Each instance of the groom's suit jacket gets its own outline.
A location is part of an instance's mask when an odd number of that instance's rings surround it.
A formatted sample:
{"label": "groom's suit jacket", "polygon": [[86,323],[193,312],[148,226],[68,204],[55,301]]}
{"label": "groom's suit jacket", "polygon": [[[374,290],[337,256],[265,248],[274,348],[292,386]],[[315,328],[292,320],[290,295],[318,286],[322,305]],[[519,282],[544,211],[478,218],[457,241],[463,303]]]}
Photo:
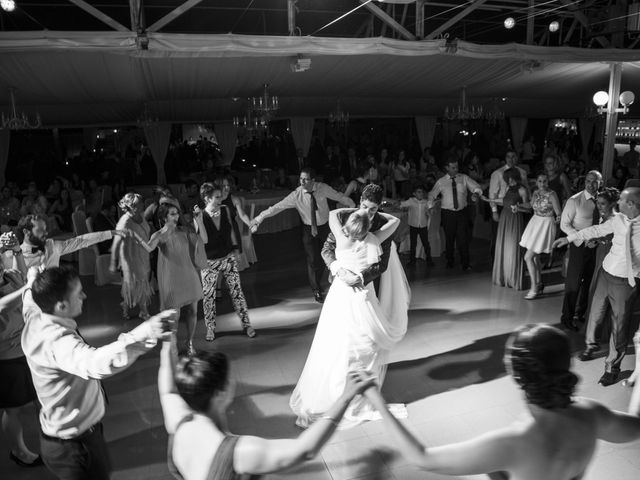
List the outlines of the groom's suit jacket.
{"label": "groom's suit jacket", "polygon": [[[389,259],[392,237],[381,243],[382,253],[379,262],[365,269],[361,274],[365,285],[373,281],[377,293],[378,292],[380,275],[386,271]],[[328,237],[324,244],[321,254],[326,266],[329,267],[336,259],[335,251],[336,245],[336,241],[333,233],[329,233]],[[383,216],[376,213],[371,223],[370,231],[375,232],[388,222]],[[341,225],[344,225],[350,214],[358,209],[346,209],[339,213],[338,218]]]}

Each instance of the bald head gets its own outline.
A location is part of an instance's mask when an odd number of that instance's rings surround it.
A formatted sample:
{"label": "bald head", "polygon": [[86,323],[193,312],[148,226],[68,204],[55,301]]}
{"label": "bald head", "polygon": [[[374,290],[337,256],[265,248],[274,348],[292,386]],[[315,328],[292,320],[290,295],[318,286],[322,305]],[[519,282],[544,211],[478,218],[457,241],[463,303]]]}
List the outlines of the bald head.
{"label": "bald head", "polygon": [[640,215],[640,187],[630,187],[625,189],[624,189],[620,196],[619,202],[618,203],[619,207],[619,211],[625,215],[629,218],[632,219]]}

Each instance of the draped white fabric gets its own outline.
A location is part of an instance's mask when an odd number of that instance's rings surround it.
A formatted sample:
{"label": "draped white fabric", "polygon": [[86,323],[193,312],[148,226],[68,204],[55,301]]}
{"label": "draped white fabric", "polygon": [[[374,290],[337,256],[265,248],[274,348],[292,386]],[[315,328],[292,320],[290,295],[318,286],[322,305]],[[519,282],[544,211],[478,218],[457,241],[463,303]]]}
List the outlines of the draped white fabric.
{"label": "draped white fabric", "polygon": [[433,116],[416,116],[415,119],[416,128],[421,148],[423,150],[428,147],[430,148],[433,142],[436,126],[437,121],[437,117]]}
{"label": "draped white fabric", "polygon": [[578,118],[578,128],[581,140],[582,148],[582,157],[584,160],[588,160],[589,155],[588,151],[589,141],[591,138],[594,129],[595,121],[585,118]]}
{"label": "draped white fabric", "polygon": [[604,137],[606,126],[605,116],[600,116],[597,120],[595,124],[594,141],[594,147],[596,143],[600,143],[604,146]]}
{"label": "draped white fabric", "polygon": [[310,148],[315,120],[313,117],[291,117],[290,122],[291,132],[296,149],[302,149],[303,155],[305,157],[307,156]]}
{"label": "draped white fabric", "polygon": [[171,123],[165,122],[160,122],[144,128],[145,137],[157,168],[157,184],[166,184],[166,176],[164,166],[169,144],[171,129]]}
{"label": "draped white fabric", "polygon": [[8,161],[10,142],[11,130],[7,129],[0,129],[0,187],[5,185],[5,180],[6,168]]}
{"label": "draped white fabric", "polygon": [[237,129],[230,123],[216,123],[214,129],[222,155],[222,165],[230,165],[234,157],[237,144]]}
{"label": "draped white fabric", "polygon": [[527,118],[517,117],[510,117],[511,135],[514,149],[518,152],[521,147],[523,142],[528,120]]}

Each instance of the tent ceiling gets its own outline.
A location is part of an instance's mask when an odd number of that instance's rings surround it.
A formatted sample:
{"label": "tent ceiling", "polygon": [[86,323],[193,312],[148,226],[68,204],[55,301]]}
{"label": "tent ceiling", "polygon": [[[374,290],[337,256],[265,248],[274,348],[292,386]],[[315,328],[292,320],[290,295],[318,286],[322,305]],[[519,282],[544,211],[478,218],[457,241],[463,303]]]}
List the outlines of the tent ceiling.
{"label": "tent ceiling", "polygon": [[[460,42],[448,45],[445,40],[410,42],[381,38],[339,39],[304,37],[266,37],[262,36],[150,34],[148,50],[138,49],[134,34],[123,32],[22,32],[0,34],[0,110],[8,112],[8,87],[15,86],[18,109],[33,113],[38,110],[46,126],[120,125],[133,123],[147,101],[151,111],[162,120],[174,122],[229,121],[235,115],[242,115],[247,96],[260,95],[262,83],[270,83],[270,91],[281,99],[280,117],[303,116],[327,117],[339,97],[343,108],[353,116],[394,116],[441,115],[445,106],[458,103],[461,86],[467,85],[468,101],[489,108],[496,104],[509,115],[527,117],[580,116],[596,90],[608,89],[609,61],[624,61],[622,88],[634,90],[640,98],[640,51],[535,47],[518,45],[484,46]],[[312,59],[311,70],[294,74],[290,68],[298,53]]]}

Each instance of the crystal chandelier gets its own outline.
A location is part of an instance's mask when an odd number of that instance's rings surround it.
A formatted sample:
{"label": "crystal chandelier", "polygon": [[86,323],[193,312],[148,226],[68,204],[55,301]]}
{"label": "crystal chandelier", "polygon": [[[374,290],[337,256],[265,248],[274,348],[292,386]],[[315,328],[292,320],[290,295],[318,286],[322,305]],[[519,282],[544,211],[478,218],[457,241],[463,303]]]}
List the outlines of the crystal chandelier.
{"label": "crystal chandelier", "polygon": [[343,127],[347,126],[349,122],[349,113],[342,110],[340,100],[337,100],[336,106],[335,110],[329,113],[329,121],[332,126],[336,126]]}
{"label": "crystal chandelier", "polygon": [[143,110],[138,117],[136,121],[139,127],[144,128],[150,127],[160,122],[159,118],[150,111],[146,102],[145,101]]}
{"label": "crystal chandelier", "polygon": [[265,116],[257,116],[252,110],[253,99],[249,98],[247,100],[246,111],[243,117],[233,116],[233,123],[234,127],[243,129],[249,132],[254,132],[262,129],[267,130],[268,122]]}
{"label": "crystal chandelier", "polygon": [[461,90],[461,100],[459,104],[453,107],[445,107],[444,116],[445,120],[475,120],[484,118],[483,106],[468,105],[466,101],[466,86],[463,86]]}
{"label": "crystal chandelier", "polygon": [[259,118],[259,122],[267,124],[271,118],[279,108],[278,96],[270,96],[268,89],[268,84],[263,84],[263,94],[259,97],[251,97],[249,104],[255,116]]}
{"label": "crystal chandelier", "polygon": [[36,129],[41,127],[41,119],[39,113],[36,114],[35,121],[31,121],[23,111],[19,116],[16,109],[14,92],[16,91],[14,87],[9,88],[11,104],[11,109],[10,114],[8,117],[2,112],[2,128],[12,130]]}

